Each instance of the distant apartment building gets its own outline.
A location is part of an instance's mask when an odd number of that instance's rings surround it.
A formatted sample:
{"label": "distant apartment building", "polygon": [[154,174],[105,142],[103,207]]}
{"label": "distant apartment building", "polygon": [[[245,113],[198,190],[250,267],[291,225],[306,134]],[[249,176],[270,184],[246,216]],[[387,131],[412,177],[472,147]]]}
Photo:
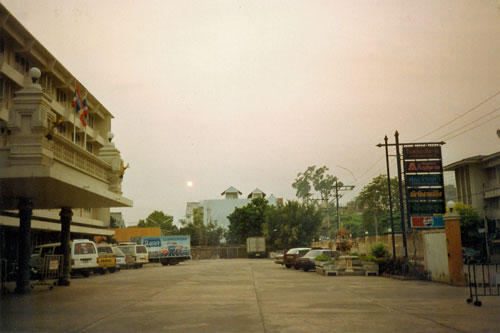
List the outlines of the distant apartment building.
{"label": "distant apartment building", "polygon": [[[125,168],[119,152],[112,141],[111,126],[112,115],[78,79],[71,74],[4,6],[0,4],[0,21],[2,25],[0,32],[0,259],[10,262],[16,262],[25,275],[31,246],[43,243],[65,241],[70,238],[91,238],[96,235],[113,235],[112,231],[108,230],[110,222],[110,207],[129,207],[133,202],[122,195],[121,184]],[[88,114],[84,125],[72,104],[77,84],[82,98],[87,102]],[[24,280],[18,284],[23,292],[29,291]]]}
{"label": "distant apartment building", "polygon": [[277,199],[273,194],[266,198],[266,194],[264,192],[257,188],[250,192],[246,198],[239,198],[243,194],[239,190],[231,186],[220,194],[225,197],[222,199],[218,199],[202,200],[198,202],[188,202],[186,208],[186,215],[187,219],[192,221],[195,209],[202,209],[204,223],[215,222],[220,226],[227,228],[229,225],[228,215],[234,212],[235,208],[240,208],[245,206],[251,202],[254,198],[265,198],[270,205],[277,205],[281,199]]}
{"label": "distant apartment building", "polygon": [[473,207],[482,215],[486,216],[489,220],[496,220],[498,225],[500,221],[500,152],[489,155],[480,155],[467,158],[445,166],[444,171],[454,171],[456,180],[457,197],[457,201],[464,203]]}

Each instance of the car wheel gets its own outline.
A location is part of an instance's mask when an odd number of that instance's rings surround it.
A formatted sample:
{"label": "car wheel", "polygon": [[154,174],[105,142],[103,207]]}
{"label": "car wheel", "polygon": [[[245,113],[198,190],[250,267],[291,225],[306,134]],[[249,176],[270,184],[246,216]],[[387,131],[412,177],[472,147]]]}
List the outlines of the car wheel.
{"label": "car wheel", "polygon": [[293,266],[289,264],[285,264],[285,267],[289,269]]}
{"label": "car wheel", "polygon": [[117,270],[115,269],[117,268],[113,267],[108,269],[110,273],[113,273]]}
{"label": "car wheel", "polygon": [[83,277],[88,278],[90,274],[90,272],[86,270],[83,270],[81,274],[82,274]]}
{"label": "car wheel", "polygon": [[294,266],[295,271],[296,270],[299,270],[301,268],[297,266]]}
{"label": "car wheel", "polygon": [[309,270],[309,268],[305,267],[303,269],[304,272],[308,272]]}

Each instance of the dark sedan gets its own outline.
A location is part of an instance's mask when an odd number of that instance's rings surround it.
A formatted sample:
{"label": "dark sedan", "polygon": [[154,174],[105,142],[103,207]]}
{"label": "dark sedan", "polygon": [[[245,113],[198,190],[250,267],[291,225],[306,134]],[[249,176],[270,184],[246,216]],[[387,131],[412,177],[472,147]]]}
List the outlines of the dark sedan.
{"label": "dark sedan", "polygon": [[338,252],[328,249],[316,249],[310,251],[303,256],[299,258],[296,259],[295,263],[294,268],[298,269],[302,269],[304,271],[308,271],[311,269],[315,269],[315,258],[320,255],[324,254],[332,258],[338,256]]}

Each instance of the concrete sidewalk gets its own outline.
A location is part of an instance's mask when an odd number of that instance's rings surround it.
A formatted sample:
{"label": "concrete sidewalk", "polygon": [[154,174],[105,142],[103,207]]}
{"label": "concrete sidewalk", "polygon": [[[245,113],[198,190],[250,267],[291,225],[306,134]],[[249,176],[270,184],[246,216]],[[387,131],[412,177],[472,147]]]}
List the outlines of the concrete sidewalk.
{"label": "concrete sidewalk", "polygon": [[400,281],[383,277],[327,277],[286,268],[264,259],[255,259],[190,261],[174,266],[149,265],[139,270],[127,270],[112,274],[73,279],[71,287],[56,287],[50,292],[47,287],[37,287],[33,294],[25,296],[7,295],[0,301],[0,331],[57,331],[72,332],[95,331],[120,331],[127,332],[150,331],[205,332],[452,332],[500,332],[500,297],[482,297],[483,307],[475,307],[466,303],[469,289],[422,281]]}

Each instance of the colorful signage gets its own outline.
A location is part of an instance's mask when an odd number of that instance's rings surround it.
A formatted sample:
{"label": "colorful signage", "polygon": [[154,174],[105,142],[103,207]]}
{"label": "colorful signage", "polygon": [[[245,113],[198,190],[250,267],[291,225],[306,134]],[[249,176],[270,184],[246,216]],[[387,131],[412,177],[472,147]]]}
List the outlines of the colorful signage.
{"label": "colorful signage", "polygon": [[409,173],[430,172],[441,172],[442,170],[441,161],[413,161],[409,162],[404,162],[405,168],[405,172]]}
{"label": "colorful signage", "polygon": [[403,157],[405,160],[414,159],[441,159],[441,146],[422,146],[420,147],[403,147]]}
{"label": "colorful signage", "polygon": [[424,215],[441,214],[445,214],[445,205],[444,201],[426,202],[408,202],[408,212],[410,216],[415,215]]}
{"label": "colorful signage", "polygon": [[433,174],[429,175],[407,175],[406,178],[406,186],[409,187],[432,186],[442,186],[443,182],[443,176],[440,174]]}
{"label": "colorful signage", "polygon": [[444,193],[443,188],[436,189],[420,188],[418,189],[408,189],[408,200],[444,200]]}
{"label": "colorful signage", "polygon": [[414,228],[440,228],[444,227],[444,218],[441,216],[421,216],[417,217],[411,217],[411,227]]}

